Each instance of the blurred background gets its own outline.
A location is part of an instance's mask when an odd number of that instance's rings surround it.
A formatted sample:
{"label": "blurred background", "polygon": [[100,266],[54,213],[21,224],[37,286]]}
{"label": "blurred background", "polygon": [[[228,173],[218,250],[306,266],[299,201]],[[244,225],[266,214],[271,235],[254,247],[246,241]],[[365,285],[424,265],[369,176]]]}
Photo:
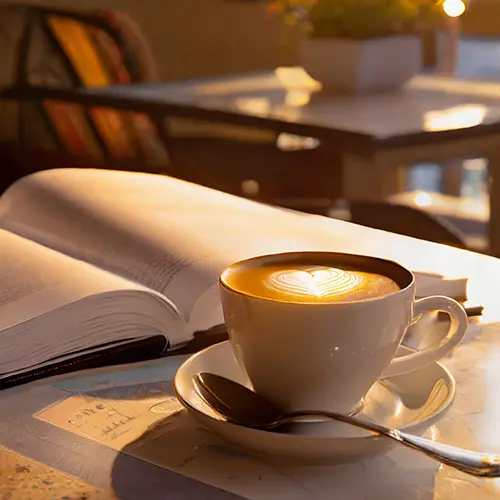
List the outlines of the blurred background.
{"label": "blurred background", "polygon": [[[500,88],[500,5],[497,0],[293,0],[185,0],[178,2],[119,0],[50,1],[0,3],[0,138],[2,159],[1,190],[21,176],[40,169],[71,166],[125,169],[170,175],[282,207],[350,219],[358,223],[495,254],[497,244],[491,240],[495,217],[491,195],[494,149],[491,145],[500,116],[497,110]],[[391,165],[396,155],[405,173],[372,178],[373,167],[348,166],[359,161]],[[443,225],[443,233],[426,230],[427,225]],[[458,147],[456,157],[442,150],[454,150],[453,140]],[[303,83],[299,68],[313,83]]]}

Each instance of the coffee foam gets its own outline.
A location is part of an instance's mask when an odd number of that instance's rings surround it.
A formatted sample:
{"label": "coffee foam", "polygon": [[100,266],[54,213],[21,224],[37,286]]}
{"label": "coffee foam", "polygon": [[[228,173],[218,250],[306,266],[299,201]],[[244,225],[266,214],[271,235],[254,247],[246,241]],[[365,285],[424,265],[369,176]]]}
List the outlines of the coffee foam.
{"label": "coffee foam", "polygon": [[356,300],[382,296],[400,290],[395,282],[386,276],[361,271],[347,270],[332,267],[311,266],[300,269],[280,270],[270,274],[268,278],[263,284],[273,296],[279,296],[283,294],[291,298],[318,301],[327,301]]}
{"label": "coffee foam", "polygon": [[259,297],[282,301],[319,303],[334,302],[349,302],[381,297],[397,292],[401,289],[396,282],[387,276],[378,273],[355,269],[324,265],[285,263],[267,264],[260,266],[244,267],[226,274],[226,282],[240,292]]}

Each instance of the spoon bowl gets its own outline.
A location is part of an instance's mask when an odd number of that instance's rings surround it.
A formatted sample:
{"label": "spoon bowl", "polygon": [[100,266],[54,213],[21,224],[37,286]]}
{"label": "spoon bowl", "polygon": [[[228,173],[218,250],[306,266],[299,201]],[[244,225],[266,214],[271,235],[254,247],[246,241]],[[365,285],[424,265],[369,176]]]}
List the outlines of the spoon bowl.
{"label": "spoon bowl", "polygon": [[238,425],[260,429],[272,429],[304,417],[313,416],[327,418],[355,426],[391,440],[397,443],[419,452],[439,462],[450,466],[470,475],[484,477],[500,477],[500,456],[471,451],[439,443],[403,432],[396,429],[391,429],[356,417],[321,411],[307,410],[284,414],[263,397],[238,383],[216,374],[204,372],[194,375],[194,385],[201,398],[224,420]]}

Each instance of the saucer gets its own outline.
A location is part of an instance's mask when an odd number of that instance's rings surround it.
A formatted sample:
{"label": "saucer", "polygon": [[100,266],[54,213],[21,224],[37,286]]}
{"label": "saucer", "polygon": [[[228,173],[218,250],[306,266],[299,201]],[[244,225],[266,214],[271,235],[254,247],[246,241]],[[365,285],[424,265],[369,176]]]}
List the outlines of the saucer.
{"label": "saucer", "polygon": [[[174,387],[179,400],[189,413],[205,427],[213,431],[234,444],[251,452],[273,456],[299,463],[327,463],[352,461],[366,455],[381,452],[396,444],[390,440],[340,422],[328,421],[297,423],[281,427],[272,431],[253,429],[227,422],[206,404],[194,388],[193,377],[200,372],[209,372],[224,376],[251,388],[251,384],[235,358],[229,340],[205,349],[186,360],[177,370],[174,381]],[[432,425],[452,403],[455,393],[455,381],[451,374],[439,363],[433,363],[411,373],[377,381],[366,395],[363,407],[357,415],[361,418],[389,427],[420,434]],[[400,347],[398,356],[412,351],[407,348]]]}

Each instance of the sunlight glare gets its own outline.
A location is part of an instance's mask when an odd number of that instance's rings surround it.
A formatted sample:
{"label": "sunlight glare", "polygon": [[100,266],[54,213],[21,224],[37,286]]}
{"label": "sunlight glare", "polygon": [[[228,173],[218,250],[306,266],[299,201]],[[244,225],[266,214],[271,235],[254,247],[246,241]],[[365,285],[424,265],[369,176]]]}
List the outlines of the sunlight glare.
{"label": "sunlight glare", "polygon": [[463,0],[445,0],[443,4],[443,8],[445,13],[450,17],[455,18],[461,16],[465,12],[466,8],[465,4]]}
{"label": "sunlight glare", "polygon": [[415,194],[414,199],[416,205],[422,207],[430,206],[432,203],[432,199],[429,193],[421,191]]}

